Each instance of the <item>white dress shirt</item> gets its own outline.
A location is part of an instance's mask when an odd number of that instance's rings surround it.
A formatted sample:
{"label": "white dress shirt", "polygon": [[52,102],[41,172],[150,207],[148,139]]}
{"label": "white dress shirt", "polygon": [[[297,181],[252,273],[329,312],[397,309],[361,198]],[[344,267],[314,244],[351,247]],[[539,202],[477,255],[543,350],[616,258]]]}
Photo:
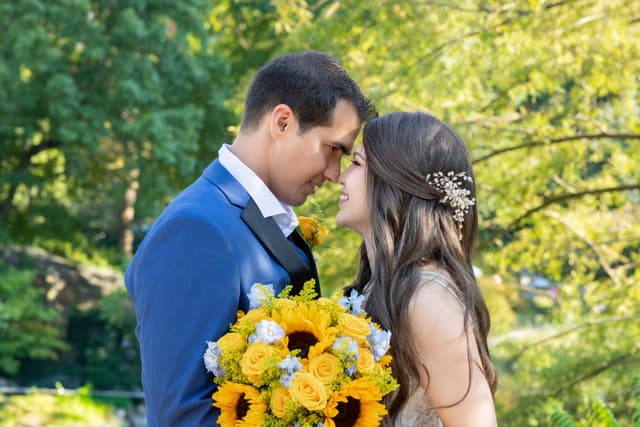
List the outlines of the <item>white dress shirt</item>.
{"label": "white dress shirt", "polygon": [[285,236],[289,236],[295,229],[298,225],[297,217],[292,208],[292,207],[279,201],[262,180],[258,177],[256,173],[241,161],[230,149],[229,144],[224,144],[220,149],[218,153],[218,159],[225,168],[240,184],[248,193],[255,202],[262,214],[264,218],[272,217]]}

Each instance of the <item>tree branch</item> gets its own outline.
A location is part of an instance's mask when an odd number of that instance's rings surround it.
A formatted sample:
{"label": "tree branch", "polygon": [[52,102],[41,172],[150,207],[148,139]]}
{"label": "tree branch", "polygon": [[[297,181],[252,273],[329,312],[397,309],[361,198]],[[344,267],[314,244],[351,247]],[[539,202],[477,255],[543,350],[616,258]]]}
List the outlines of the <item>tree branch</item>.
{"label": "tree branch", "polygon": [[597,134],[593,134],[575,135],[551,139],[547,141],[533,141],[517,145],[496,150],[488,154],[473,160],[473,164],[477,164],[496,156],[507,152],[541,146],[545,146],[584,139],[594,140],[592,139],[601,139],[605,138],[610,139],[640,139],[640,134],[630,133],[599,133]]}
{"label": "tree branch", "polygon": [[636,313],[630,315],[605,318],[588,321],[571,327],[567,329],[530,343],[521,349],[507,360],[508,365],[513,363],[527,351],[542,344],[549,342],[567,335],[584,328],[610,323],[625,322],[631,320],[640,319],[640,313]]}
{"label": "tree branch", "polygon": [[[21,171],[27,169],[32,159],[35,155],[48,149],[57,147],[61,145],[61,142],[57,140],[47,139],[41,142],[40,144],[31,146],[28,150],[23,153],[16,171]],[[13,199],[15,196],[17,189],[17,184],[13,181],[10,185],[7,196],[0,204],[0,224],[4,223],[13,205]]]}
{"label": "tree branch", "polygon": [[596,242],[587,237],[586,233],[583,231],[578,229],[572,224],[566,220],[558,213],[553,211],[549,211],[545,215],[556,220],[562,224],[586,243],[593,251],[596,255],[603,269],[617,287],[621,286],[621,280],[616,272],[612,268],[604,253]]}
{"label": "tree branch", "polygon": [[631,364],[640,362],[640,357],[632,353],[633,354],[624,354],[612,359],[601,365],[596,367],[593,369],[584,373],[576,378],[572,381],[564,384],[559,387],[552,392],[550,396],[555,396],[567,390],[584,381],[594,377],[611,368],[621,365]]}
{"label": "tree branch", "polygon": [[19,169],[23,169],[27,167],[30,162],[32,157],[46,150],[51,148],[55,148],[61,145],[60,141],[49,139],[45,139],[40,144],[32,146],[23,154],[19,168]]}
{"label": "tree branch", "polygon": [[583,197],[583,196],[600,194],[612,192],[617,192],[635,190],[640,190],[640,184],[631,184],[627,185],[623,185],[615,187],[601,188],[587,190],[579,192],[563,194],[550,197],[543,201],[540,205],[528,210],[523,214],[514,220],[507,226],[507,230],[514,228],[517,225],[524,219],[541,210],[553,204],[560,203],[566,201]]}

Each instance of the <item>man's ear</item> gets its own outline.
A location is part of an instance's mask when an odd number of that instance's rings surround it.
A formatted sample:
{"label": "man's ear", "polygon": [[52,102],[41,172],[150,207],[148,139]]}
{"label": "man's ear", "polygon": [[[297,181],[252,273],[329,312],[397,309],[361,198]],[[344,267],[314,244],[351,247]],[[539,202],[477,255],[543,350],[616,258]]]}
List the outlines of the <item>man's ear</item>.
{"label": "man's ear", "polygon": [[270,127],[270,132],[273,139],[278,139],[286,133],[291,128],[295,121],[295,116],[292,109],[287,104],[278,104],[272,109],[269,123]]}

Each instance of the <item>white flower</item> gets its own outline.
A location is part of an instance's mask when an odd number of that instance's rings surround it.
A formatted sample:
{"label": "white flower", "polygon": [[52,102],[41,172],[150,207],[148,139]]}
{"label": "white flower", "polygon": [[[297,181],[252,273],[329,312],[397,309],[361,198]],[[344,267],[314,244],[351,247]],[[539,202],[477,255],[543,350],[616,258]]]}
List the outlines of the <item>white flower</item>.
{"label": "white flower", "polygon": [[275,295],[274,289],[272,284],[268,284],[254,283],[251,288],[248,296],[250,307],[250,309],[255,309],[259,307]]}
{"label": "white flower", "polygon": [[216,376],[220,376],[224,375],[224,371],[222,369],[219,364],[219,359],[221,352],[218,346],[217,342],[207,341],[207,349],[203,355],[203,359],[205,366],[208,371],[212,373]]}
{"label": "white flower", "polygon": [[255,334],[250,335],[249,341],[253,343],[253,342],[257,341],[269,344],[275,343],[285,336],[285,332],[279,324],[271,320],[262,320],[256,324],[256,329]]}

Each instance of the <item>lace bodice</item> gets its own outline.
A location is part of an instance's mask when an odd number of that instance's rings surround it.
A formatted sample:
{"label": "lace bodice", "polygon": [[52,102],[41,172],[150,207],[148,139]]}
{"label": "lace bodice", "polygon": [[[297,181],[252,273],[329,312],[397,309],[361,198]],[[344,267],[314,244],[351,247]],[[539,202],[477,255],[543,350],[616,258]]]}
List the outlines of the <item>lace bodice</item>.
{"label": "lace bodice", "polygon": [[426,395],[425,394],[422,388],[418,387],[415,392],[411,395],[409,399],[400,413],[394,425],[396,427],[444,427],[436,411]]}

